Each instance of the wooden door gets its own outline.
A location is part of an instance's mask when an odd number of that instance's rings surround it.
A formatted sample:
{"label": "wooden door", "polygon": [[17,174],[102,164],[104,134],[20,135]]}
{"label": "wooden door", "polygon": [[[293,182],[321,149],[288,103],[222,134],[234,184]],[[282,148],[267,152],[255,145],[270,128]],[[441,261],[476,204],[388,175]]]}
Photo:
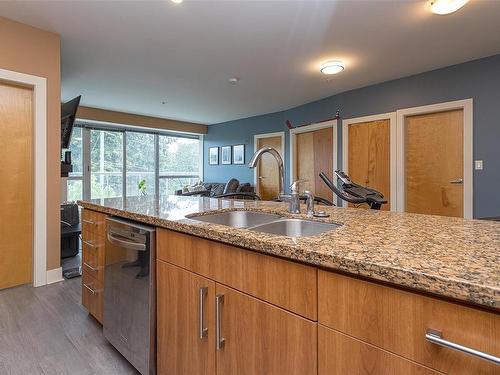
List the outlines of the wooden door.
{"label": "wooden door", "polygon": [[[273,156],[268,153],[263,155],[258,164],[257,171],[257,194],[264,200],[271,200],[277,198],[279,193],[279,175],[276,161]],[[277,150],[284,160],[282,146],[282,136],[272,136],[274,137],[258,138],[257,143],[258,149],[265,147],[271,147]]]}
{"label": "wooden door", "polygon": [[324,183],[319,176],[319,172],[324,172],[331,179],[333,179],[333,133],[332,128],[326,128],[309,132],[300,133],[295,136],[296,147],[295,164],[295,180],[306,180],[300,186],[300,191],[307,190],[312,191],[315,196],[321,197],[333,201],[333,193]]}
{"label": "wooden door", "polygon": [[406,117],[405,124],[405,212],[463,217],[463,181],[459,182],[463,177],[463,110],[454,110]]}
{"label": "wooden door", "polygon": [[[387,200],[387,204],[382,205],[381,210],[390,210],[390,123],[389,119],[349,124],[348,133],[348,174],[353,182],[365,186],[369,187],[381,192]],[[359,207],[369,208],[367,203]]]}
{"label": "wooden door", "polygon": [[0,289],[32,282],[32,273],[33,255],[32,251],[33,235],[33,180],[32,141],[33,135],[32,90],[27,88],[14,86],[0,83],[0,173],[2,180],[0,187]]}
{"label": "wooden door", "polygon": [[[157,374],[215,374],[215,328],[214,313],[215,283],[195,274],[162,261],[157,261]],[[201,335],[200,329],[206,329],[205,333]],[[200,295],[200,290],[203,290],[203,295]],[[202,311],[204,316],[201,320]]]}
{"label": "wooden door", "polygon": [[217,295],[223,295],[220,318],[221,324],[221,335],[224,340],[224,345],[217,353],[217,375],[224,375],[237,374],[242,375],[266,374],[268,375],[295,374],[305,375],[310,374],[317,374],[317,324],[313,322],[266,303],[230,288],[217,284]]}

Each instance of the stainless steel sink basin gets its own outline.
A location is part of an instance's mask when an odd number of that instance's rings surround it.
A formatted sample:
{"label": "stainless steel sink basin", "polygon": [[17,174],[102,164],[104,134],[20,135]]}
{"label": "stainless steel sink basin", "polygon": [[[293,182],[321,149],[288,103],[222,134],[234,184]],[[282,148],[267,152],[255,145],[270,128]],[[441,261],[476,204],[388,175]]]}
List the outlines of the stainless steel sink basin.
{"label": "stainless steel sink basin", "polygon": [[304,237],[313,236],[335,229],[341,225],[337,224],[312,221],[297,219],[281,219],[269,223],[256,226],[249,229],[254,231],[291,237]]}
{"label": "stainless steel sink basin", "polygon": [[260,225],[281,219],[280,215],[252,211],[246,211],[242,210],[240,211],[229,211],[221,213],[211,214],[200,216],[192,217],[189,219],[210,223],[224,225],[236,228],[247,228]]}

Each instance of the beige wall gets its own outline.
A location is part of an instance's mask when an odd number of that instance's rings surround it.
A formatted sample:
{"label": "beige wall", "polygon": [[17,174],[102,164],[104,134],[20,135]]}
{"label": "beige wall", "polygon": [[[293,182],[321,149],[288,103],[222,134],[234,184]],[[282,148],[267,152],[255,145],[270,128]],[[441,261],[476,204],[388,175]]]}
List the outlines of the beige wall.
{"label": "beige wall", "polygon": [[59,35],[35,28],[0,17],[0,68],[43,77],[47,78],[48,101],[47,132],[48,143],[47,148],[47,248],[47,270],[60,267],[60,211],[59,207],[60,197],[60,56],[60,39]]}
{"label": "beige wall", "polygon": [[195,133],[202,134],[207,134],[207,125],[155,117],[138,115],[95,108],[80,106],[76,115],[80,119],[99,121],[126,125],[141,126],[151,128]]}

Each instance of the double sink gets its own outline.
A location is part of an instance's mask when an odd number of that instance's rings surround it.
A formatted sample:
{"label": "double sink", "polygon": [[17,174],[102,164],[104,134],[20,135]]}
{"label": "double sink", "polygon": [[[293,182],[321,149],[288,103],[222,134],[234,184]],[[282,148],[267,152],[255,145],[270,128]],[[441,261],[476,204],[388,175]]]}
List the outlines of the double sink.
{"label": "double sink", "polygon": [[235,228],[243,228],[254,231],[259,232],[290,237],[305,237],[314,236],[335,229],[340,226],[339,224],[314,221],[309,220],[285,218],[275,214],[252,211],[239,210],[237,211],[228,211],[220,213],[210,214],[199,216],[193,216],[189,218],[198,221],[228,226]]}

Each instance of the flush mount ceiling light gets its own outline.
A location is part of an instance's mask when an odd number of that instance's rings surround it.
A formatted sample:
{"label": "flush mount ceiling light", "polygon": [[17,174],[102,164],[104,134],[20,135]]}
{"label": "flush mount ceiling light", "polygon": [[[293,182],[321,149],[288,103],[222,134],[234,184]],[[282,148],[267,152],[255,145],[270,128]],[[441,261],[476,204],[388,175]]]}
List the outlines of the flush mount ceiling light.
{"label": "flush mount ceiling light", "polygon": [[331,60],[321,64],[320,71],[324,74],[329,75],[336,74],[342,72],[345,68],[345,66],[343,62],[339,60]]}
{"label": "flush mount ceiling light", "polygon": [[458,10],[464,6],[469,0],[432,0],[430,7],[432,13],[440,15],[444,15],[452,13]]}
{"label": "flush mount ceiling light", "polygon": [[184,1],[182,0],[171,0],[173,3],[178,4],[182,3]]}
{"label": "flush mount ceiling light", "polygon": [[228,79],[229,84],[234,85],[236,85],[240,80],[240,78],[238,77],[232,77]]}

